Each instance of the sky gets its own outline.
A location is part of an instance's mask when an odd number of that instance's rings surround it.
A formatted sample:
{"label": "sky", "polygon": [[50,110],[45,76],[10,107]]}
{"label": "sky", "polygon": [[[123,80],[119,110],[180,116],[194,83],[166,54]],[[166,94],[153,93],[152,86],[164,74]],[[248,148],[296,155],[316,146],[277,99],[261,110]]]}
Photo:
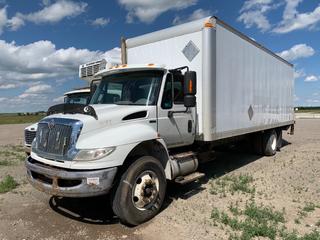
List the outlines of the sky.
{"label": "sky", "polygon": [[111,1],[95,0],[30,0],[26,1],[16,0],[0,0],[0,112],[26,112],[44,110],[60,101],[64,93],[75,88],[86,86],[86,82],[78,78],[78,68],[80,64],[103,58],[112,61],[119,59],[119,47],[121,37],[129,38],[208,16],[215,15],[237,29],[294,64],[295,68],[295,106],[320,106],[320,0],[314,0],[196,0],[115,0]]}

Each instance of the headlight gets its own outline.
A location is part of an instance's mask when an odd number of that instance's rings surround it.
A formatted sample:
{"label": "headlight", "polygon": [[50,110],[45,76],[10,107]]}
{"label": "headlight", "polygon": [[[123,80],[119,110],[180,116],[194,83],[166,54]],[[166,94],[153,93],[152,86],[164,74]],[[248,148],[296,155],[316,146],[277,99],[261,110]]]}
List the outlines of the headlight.
{"label": "headlight", "polygon": [[83,149],[78,152],[74,160],[83,161],[97,160],[102,158],[112,153],[115,149],[115,147],[109,147],[107,148],[89,149]]}

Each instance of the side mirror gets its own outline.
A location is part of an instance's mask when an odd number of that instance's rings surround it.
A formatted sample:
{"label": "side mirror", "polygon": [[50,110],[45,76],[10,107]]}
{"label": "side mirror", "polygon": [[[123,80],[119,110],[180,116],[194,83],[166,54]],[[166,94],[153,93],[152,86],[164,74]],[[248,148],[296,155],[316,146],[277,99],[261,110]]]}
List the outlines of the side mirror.
{"label": "side mirror", "polygon": [[197,81],[196,72],[194,71],[187,71],[184,76],[184,106],[187,107],[195,107],[196,105],[196,96],[195,96],[197,91],[196,86]]}

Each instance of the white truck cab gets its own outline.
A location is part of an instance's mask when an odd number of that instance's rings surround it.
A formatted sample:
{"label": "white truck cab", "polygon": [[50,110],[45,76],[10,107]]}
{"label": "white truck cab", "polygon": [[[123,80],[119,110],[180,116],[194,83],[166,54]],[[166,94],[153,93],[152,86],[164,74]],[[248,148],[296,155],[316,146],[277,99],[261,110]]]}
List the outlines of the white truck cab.
{"label": "white truck cab", "polygon": [[253,142],[257,154],[272,156],[281,147],[282,131],[293,126],[293,70],[292,65],[215,17],[214,16],[122,41],[122,58],[123,64],[100,70],[86,80],[91,81],[92,96],[89,104],[52,108],[53,115],[47,116],[39,122],[36,137],[32,144],[31,156],[26,159],[28,178],[31,184],[38,189],[52,195],[67,197],[88,197],[110,193],[114,213],[126,224],[137,225],[148,220],[157,214],[164,201],[167,181],[171,180],[184,184],[204,176],[204,174],[197,172],[198,164],[209,159],[202,159],[200,153],[210,152],[219,144],[244,138],[250,138]]}

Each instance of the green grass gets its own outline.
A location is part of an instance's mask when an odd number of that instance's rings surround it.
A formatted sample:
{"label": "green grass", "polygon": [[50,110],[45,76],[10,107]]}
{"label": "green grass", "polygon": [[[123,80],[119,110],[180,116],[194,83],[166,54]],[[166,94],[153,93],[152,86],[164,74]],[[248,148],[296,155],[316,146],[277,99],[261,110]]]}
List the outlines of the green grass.
{"label": "green grass", "polygon": [[215,180],[211,182],[211,186],[210,193],[215,195],[220,194],[222,195],[220,196],[226,196],[226,193],[229,192],[233,194],[236,192],[246,193],[253,194],[255,193],[255,187],[251,185],[254,180],[253,177],[249,175],[239,175],[237,176],[225,176],[221,178]]}
{"label": "green grass", "polygon": [[18,145],[16,146],[12,145],[8,145],[6,146],[1,146],[0,149],[0,167],[10,166],[12,165],[19,164],[19,162],[24,161],[26,157],[26,155],[23,147]]}
{"label": "green grass", "polygon": [[315,210],[316,206],[314,203],[306,203],[306,204],[303,208],[302,210],[306,212],[311,212]]}
{"label": "green grass", "polygon": [[12,176],[8,175],[1,181],[0,182],[0,193],[5,193],[10,191],[14,189],[18,186],[18,184]]}
{"label": "green grass", "polygon": [[0,117],[0,125],[3,124],[16,124],[29,123],[33,123],[37,122],[43,118],[45,116],[43,115],[32,115],[20,116],[16,114],[1,114]]}
{"label": "green grass", "polygon": [[298,109],[299,110],[294,112],[298,113],[320,113],[320,107],[297,107]]}
{"label": "green grass", "polygon": [[246,205],[246,208],[244,214],[250,218],[256,221],[261,222],[265,221],[269,221],[277,223],[284,223],[285,221],[284,214],[283,212],[275,211],[269,206],[257,206],[254,202],[250,202],[252,203]]}
{"label": "green grass", "polygon": [[[300,236],[296,231],[288,232],[284,224],[286,221],[284,211],[276,211],[270,206],[257,205],[253,200],[249,203],[246,203],[243,210],[239,209],[238,203],[229,205],[229,213],[221,211],[217,208],[213,208],[211,214],[211,219],[215,222],[214,226],[218,226],[217,223],[221,224],[221,227],[229,227],[232,231],[228,230],[230,240],[247,240],[256,239],[260,237],[273,240],[277,239],[290,240],[320,240],[320,233],[316,231]],[[320,225],[320,220],[316,225],[316,226]]]}

